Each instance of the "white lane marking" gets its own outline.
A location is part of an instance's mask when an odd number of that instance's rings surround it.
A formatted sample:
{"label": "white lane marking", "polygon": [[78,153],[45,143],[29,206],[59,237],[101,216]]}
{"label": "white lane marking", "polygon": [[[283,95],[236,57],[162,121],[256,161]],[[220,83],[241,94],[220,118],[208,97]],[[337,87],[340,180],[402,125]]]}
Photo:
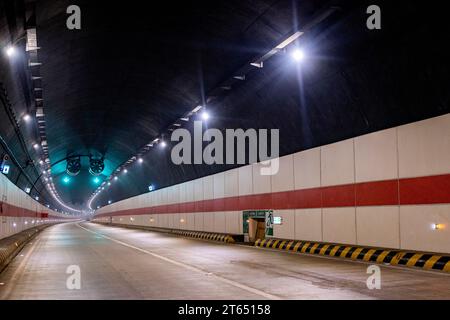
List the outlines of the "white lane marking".
{"label": "white lane marking", "polygon": [[195,272],[203,274],[213,278],[224,283],[234,286],[249,292],[259,295],[268,299],[275,300],[279,300],[282,298],[265,292],[231,280],[222,277],[193,266],[174,260],[149,251],[129,244],[116,239],[110,237],[103,234],[86,228],[77,223],[77,226],[88,232],[95,234],[109,240],[117,243],[126,247],[131,248],[154,257],[173,264]]}

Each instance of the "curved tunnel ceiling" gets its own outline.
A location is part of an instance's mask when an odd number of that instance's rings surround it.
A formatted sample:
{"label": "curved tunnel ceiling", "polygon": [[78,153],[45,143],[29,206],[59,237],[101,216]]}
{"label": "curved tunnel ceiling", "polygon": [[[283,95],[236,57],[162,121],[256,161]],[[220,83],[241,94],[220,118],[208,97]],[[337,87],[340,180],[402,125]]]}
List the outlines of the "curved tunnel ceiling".
{"label": "curved tunnel ceiling", "polygon": [[[387,1],[383,2],[383,30],[371,31],[365,27],[367,3],[359,1],[227,1],[164,3],[151,8],[135,3],[125,6],[106,1],[59,1],[41,0],[36,3],[36,20],[45,106],[50,161],[54,163],[71,155],[105,156],[106,169],[100,177],[103,181],[145,145],[164,132],[165,128],[200,103],[204,104],[209,92],[254,58],[266,53],[282,39],[307,23],[317,14],[333,5],[338,7],[337,13],[313,27],[298,41],[307,53],[307,61],[300,68],[284,54],[276,54],[261,69],[257,69],[224,97],[207,104],[211,116],[207,126],[218,128],[280,128],[281,155],[449,112],[448,65],[441,63],[447,59],[434,39],[444,41],[449,37],[439,25],[446,20],[434,19],[436,25],[424,24],[425,18],[414,19],[418,14],[436,16],[436,9],[426,13],[420,6],[409,3],[400,10]],[[93,208],[148,191],[148,185],[152,184],[159,188],[228,169],[227,165],[173,165],[168,148],[151,150],[145,155],[143,164],[132,164],[126,174],[94,200]],[[78,208],[86,208],[87,201],[97,186],[87,171],[88,159],[82,157],[83,171],[65,184],[65,161],[52,168],[54,182],[64,202]],[[73,31],[66,29],[66,9],[71,3],[82,7],[82,29]],[[413,29],[396,24],[399,16],[410,17],[414,24]]]}

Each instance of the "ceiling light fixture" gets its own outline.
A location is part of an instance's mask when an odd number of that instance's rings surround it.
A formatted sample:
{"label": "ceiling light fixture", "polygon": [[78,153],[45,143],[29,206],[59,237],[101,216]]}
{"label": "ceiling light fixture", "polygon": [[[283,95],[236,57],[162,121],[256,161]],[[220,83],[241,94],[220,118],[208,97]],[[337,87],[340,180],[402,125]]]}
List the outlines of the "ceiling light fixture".
{"label": "ceiling light fixture", "polygon": [[25,122],[29,122],[31,120],[31,116],[28,114],[24,114],[22,118]]}
{"label": "ceiling light fixture", "polygon": [[203,111],[201,115],[201,118],[206,121],[207,120],[208,120],[210,116],[209,115],[206,111]]}
{"label": "ceiling light fixture", "polygon": [[5,51],[8,57],[12,57],[15,53],[15,48],[12,46],[8,46]]}
{"label": "ceiling light fixture", "polygon": [[304,52],[301,49],[297,48],[293,50],[291,54],[292,58],[296,61],[299,62],[303,60],[304,60],[305,56]]}

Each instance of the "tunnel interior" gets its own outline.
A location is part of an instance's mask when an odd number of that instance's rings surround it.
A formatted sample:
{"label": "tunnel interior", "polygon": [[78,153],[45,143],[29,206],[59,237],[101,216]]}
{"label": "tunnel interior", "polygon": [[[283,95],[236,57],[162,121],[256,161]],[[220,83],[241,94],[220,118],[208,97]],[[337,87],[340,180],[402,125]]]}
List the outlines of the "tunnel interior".
{"label": "tunnel interior", "polygon": [[[0,299],[145,299],[186,301],[200,299],[250,300],[327,299],[450,299],[450,235],[450,66],[446,46],[450,39],[447,13],[441,5],[413,1],[319,0],[139,1],[126,3],[103,0],[0,0]],[[213,309],[192,309],[184,302],[177,315],[201,312],[208,315]]]}

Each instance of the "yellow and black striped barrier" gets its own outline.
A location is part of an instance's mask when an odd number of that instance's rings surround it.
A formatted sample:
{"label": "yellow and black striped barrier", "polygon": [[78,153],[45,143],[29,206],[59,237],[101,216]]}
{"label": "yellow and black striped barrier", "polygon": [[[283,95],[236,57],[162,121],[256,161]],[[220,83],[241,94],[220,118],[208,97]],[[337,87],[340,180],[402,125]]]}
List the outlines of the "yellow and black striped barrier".
{"label": "yellow and black striped barrier", "polygon": [[189,231],[177,230],[173,230],[172,233],[178,235],[186,237],[196,238],[205,240],[218,241],[228,243],[233,243],[235,242],[232,236],[230,235],[213,233],[201,232]]}
{"label": "yellow and black striped barrier", "polygon": [[399,266],[415,267],[430,270],[436,270],[450,272],[450,256],[428,253],[413,252],[389,249],[383,249],[335,244],[315,242],[290,240],[272,239],[259,239],[254,243],[257,247],[277,249],[281,250],[311,254],[359,260],[367,262],[382,263]]}

